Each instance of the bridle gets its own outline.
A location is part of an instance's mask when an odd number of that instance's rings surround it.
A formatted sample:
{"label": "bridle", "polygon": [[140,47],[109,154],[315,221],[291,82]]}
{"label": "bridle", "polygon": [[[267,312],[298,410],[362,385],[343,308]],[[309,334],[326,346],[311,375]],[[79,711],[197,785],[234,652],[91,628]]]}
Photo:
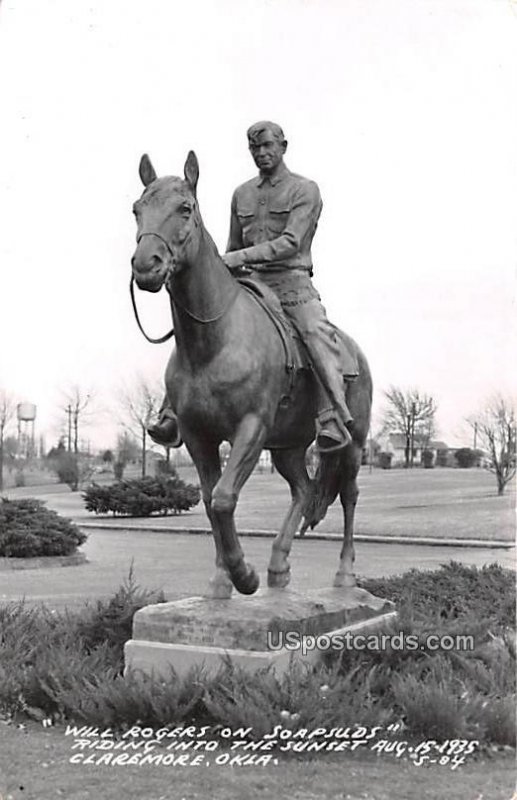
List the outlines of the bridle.
{"label": "bridle", "polygon": [[[219,320],[223,317],[233,304],[239,292],[239,285],[235,281],[235,290],[226,304],[221,311],[211,318],[203,318],[196,315],[191,311],[185,307],[170,293],[171,298],[173,303],[195,321],[202,324],[207,324],[215,322]],[[166,342],[174,336],[175,332],[173,328],[167,333],[160,337],[156,338],[150,337],[144,330],[140,320],[137,308],[134,288],[135,280],[133,274],[130,281],[130,294],[135,318],[139,329],[147,341],[154,344],[160,344]],[[140,234],[137,238],[137,245],[144,236],[154,236],[161,240],[169,252],[174,263],[177,260],[168,242],[160,233],[148,231]],[[182,242],[183,245],[190,239],[192,232],[190,231]]]}

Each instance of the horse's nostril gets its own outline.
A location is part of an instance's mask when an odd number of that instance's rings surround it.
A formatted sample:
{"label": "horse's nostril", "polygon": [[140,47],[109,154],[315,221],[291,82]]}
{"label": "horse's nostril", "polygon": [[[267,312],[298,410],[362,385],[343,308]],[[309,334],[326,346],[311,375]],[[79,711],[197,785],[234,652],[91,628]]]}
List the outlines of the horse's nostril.
{"label": "horse's nostril", "polygon": [[132,268],[140,274],[145,274],[153,271],[162,266],[163,262],[159,256],[153,254],[146,258],[138,257],[134,255],[131,260]]}

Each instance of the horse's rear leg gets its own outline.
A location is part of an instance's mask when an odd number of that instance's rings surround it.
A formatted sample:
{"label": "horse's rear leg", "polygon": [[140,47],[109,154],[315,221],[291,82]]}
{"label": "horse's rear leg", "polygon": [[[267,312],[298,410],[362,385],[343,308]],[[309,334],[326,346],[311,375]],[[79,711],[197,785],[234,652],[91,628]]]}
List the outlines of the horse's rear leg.
{"label": "horse's rear leg", "polygon": [[353,568],[355,556],[353,540],[355,510],[359,492],[357,481],[357,476],[361,461],[361,452],[359,448],[350,447],[343,453],[344,469],[340,492],[340,499],[343,507],[344,517],[344,540],[340,556],[339,567],[334,580],[334,587],[352,587],[356,585]]}
{"label": "horse's rear leg", "polygon": [[291,492],[291,505],[280,530],[273,543],[271,557],[268,569],[268,583],[269,587],[284,588],[290,582],[290,566],[288,560],[294,535],[300,524],[307,494],[310,488],[310,482],[305,463],[305,446],[295,449],[275,450],[271,451],[272,460],[279,473],[286,479],[289,484]]}
{"label": "horse's rear leg", "polygon": [[221,532],[221,541],[224,557],[224,562],[233,584],[238,591],[244,594],[252,594],[258,589],[259,579],[253,567],[244,561],[244,555],[237,534],[234,521],[234,513],[240,491],[251,473],[258,460],[266,438],[266,428],[260,417],[249,414],[241,422],[233,442],[230,455],[226,466],[212,493],[211,512]]}

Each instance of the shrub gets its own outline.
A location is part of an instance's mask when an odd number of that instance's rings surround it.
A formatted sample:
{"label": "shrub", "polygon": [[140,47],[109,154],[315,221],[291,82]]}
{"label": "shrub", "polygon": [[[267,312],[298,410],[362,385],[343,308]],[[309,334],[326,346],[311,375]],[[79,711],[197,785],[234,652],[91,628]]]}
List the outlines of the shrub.
{"label": "shrub", "polygon": [[19,469],[15,471],[14,480],[14,486],[18,488],[21,487],[25,487],[26,483],[25,473],[24,473],[23,469]]}
{"label": "shrub", "polygon": [[83,494],[87,510],[99,514],[123,515],[140,517],[158,513],[166,516],[169,512],[177,514],[188,510],[199,502],[200,496],[199,488],[184,482],[175,474],[169,477],[161,476],[154,477],[148,476],[138,479],[117,482],[108,486],[100,486],[93,482]]}
{"label": "shrub", "polygon": [[454,452],[454,456],[457,462],[459,468],[470,468],[478,465],[479,461],[479,455],[478,451],[465,447],[466,448],[461,448]]}
{"label": "shrub", "polygon": [[177,471],[171,462],[164,459],[155,461],[155,474],[159,476],[168,476],[177,477]]}
{"label": "shrub", "polygon": [[392,464],[393,453],[383,451],[378,454],[378,458],[379,466],[383,469],[390,469]]}
{"label": "shrub", "polygon": [[58,556],[71,554],[88,539],[70,519],[61,517],[55,512],[46,508],[43,502],[30,498],[15,500],[0,499],[0,556],[13,557]]}
{"label": "shrub", "polygon": [[116,460],[113,465],[113,469],[116,480],[122,480],[124,471],[126,466],[126,462],[120,460]]}
{"label": "shrub", "polygon": [[512,572],[494,563],[478,568],[451,561],[437,570],[429,571],[409,570],[402,576],[362,580],[361,585],[373,594],[392,600],[401,614],[412,620],[430,625],[449,625],[453,623],[463,624],[469,620],[484,623],[495,633],[501,634],[506,628],[515,628],[515,580]]}
{"label": "shrub", "polygon": [[78,618],[76,626],[77,633],[81,638],[86,649],[92,650],[101,645],[106,643],[113,647],[121,665],[122,664],[124,643],[131,638],[133,617],[136,611],[143,607],[152,603],[162,603],[166,601],[162,592],[141,589],[135,581],[133,567],[131,567],[128,577],[121,585],[113,597],[108,600],[98,600],[94,606],[87,605],[83,615]]}
{"label": "shrub", "polygon": [[436,458],[436,466],[441,467],[446,467],[449,463],[449,459],[448,450],[441,449],[437,451]]}
{"label": "shrub", "polygon": [[72,491],[77,491],[79,483],[79,466],[77,457],[69,453],[63,453],[56,459],[54,468],[59,482],[68,485]]}
{"label": "shrub", "polygon": [[432,450],[424,449],[422,452],[422,461],[424,468],[434,468],[434,454]]}
{"label": "shrub", "polygon": [[248,672],[228,663],[223,671],[207,687],[204,704],[212,717],[218,723],[231,728],[253,727],[253,738],[258,739],[270,731],[284,716],[283,727],[315,729],[326,726],[331,729],[334,725],[367,726],[382,725],[389,722],[393,716],[390,708],[381,708],[371,691],[369,675],[358,667],[343,675],[334,667],[319,666],[313,669],[302,663],[292,662],[288,670],[279,679],[270,668],[259,671],[251,681]]}
{"label": "shrub", "polygon": [[[0,712],[56,717],[119,730],[133,724],[149,727],[188,724],[232,727],[253,727],[249,737],[256,739],[277,725],[291,729],[345,726],[384,727],[403,719],[407,740],[476,739],[484,744],[515,745],[514,695],[515,689],[515,643],[512,636],[487,634],[487,625],[497,631],[494,615],[500,615],[499,628],[509,620],[506,600],[514,592],[511,572],[492,565],[481,570],[451,564],[433,573],[419,573],[415,570],[400,577],[367,582],[368,587],[398,600],[404,618],[395,625],[408,631],[434,630],[435,621],[447,632],[479,629],[474,652],[435,651],[391,651],[347,650],[328,659],[328,663],[313,668],[295,663],[278,679],[271,670],[261,670],[250,679],[249,673],[227,663],[216,677],[208,677],[197,670],[181,679],[171,670],[170,677],[146,677],[135,670],[122,675],[122,643],[130,636],[132,615],[138,607],[156,597],[136,586],[132,572],[112,599],[78,611],[54,614],[43,608],[28,608],[22,603],[0,608]],[[442,616],[441,594],[449,607],[454,585],[458,595],[467,594],[465,603],[459,602],[456,612]],[[493,608],[497,592],[506,598]],[[422,598],[414,591],[421,579]],[[413,615],[404,612],[411,602]]]}

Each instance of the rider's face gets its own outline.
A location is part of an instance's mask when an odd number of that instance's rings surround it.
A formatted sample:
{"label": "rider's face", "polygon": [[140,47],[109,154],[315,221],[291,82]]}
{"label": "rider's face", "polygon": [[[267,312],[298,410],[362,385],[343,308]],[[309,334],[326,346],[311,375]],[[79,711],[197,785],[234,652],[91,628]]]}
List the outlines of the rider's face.
{"label": "rider's face", "polygon": [[255,137],[249,144],[249,149],[256,165],[262,173],[272,173],[282,161],[286,148],[286,143],[275,138],[271,131],[265,130]]}

